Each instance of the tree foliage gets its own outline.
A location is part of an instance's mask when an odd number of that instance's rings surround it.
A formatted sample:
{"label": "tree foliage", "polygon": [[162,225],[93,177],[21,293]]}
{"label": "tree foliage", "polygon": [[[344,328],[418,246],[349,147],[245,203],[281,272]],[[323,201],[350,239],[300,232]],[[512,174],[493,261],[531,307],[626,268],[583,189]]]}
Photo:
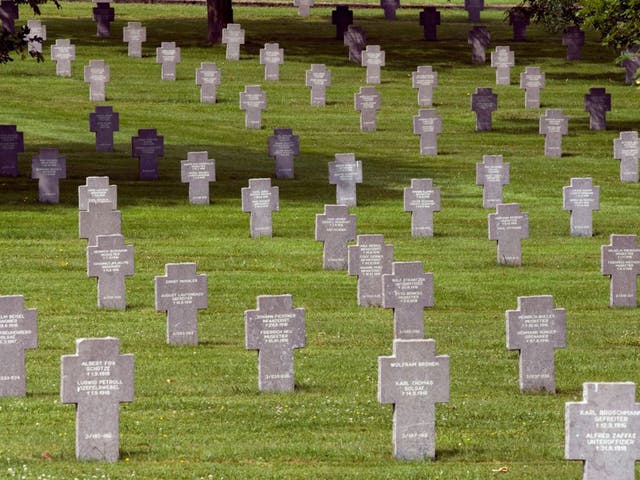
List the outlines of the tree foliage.
{"label": "tree foliage", "polygon": [[[6,63],[13,60],[13,56],[17,54],[22,58],[26,58],[28,55],[34,58],[38,61],[43,61],[43,56],[41,53],[29,50],[28,34],[30,33],[27,26],[15,28],[15,32],[11,32],[7,31],[3,28],[0,32],[0,64]],[[37,15],[41,14],[40,5],[50,2],[60,8],[59,0],[15,0],[16,5],[28,5],[33,11]],[[42,41],[42,39],[35,38],[34,41]]]}
{"label": "tree foliage", "polygon": [[584,20],[584,24],[591,27],[601,35],[603,45],[607,45],[618,51],[630,48],[640,40],[640,0],[584,0],[580,15]]}
{"label": "tree foliage", "polygon": [[568,25],[580,25],[582,22],[582,17],[578,14],[580,7],[578,3],[574,0],[521,0],[519,4],[509,10],[509,12],[525,12],[533,22],[542,24],[549,32],[558,32]]}

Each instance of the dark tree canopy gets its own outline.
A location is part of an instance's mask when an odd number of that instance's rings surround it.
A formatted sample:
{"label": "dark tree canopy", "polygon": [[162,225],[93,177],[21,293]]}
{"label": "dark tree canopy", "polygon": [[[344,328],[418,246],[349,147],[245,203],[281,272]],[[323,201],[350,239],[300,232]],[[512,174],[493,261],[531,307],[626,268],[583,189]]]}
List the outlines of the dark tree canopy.
{"label": "dark tree canopy", "polygon": [[517,12],[526,14],[534,23],[541,23],[549,32],[558,32],[568,25],[580,25],[583,19],[577,14],[580,8],[577,1],[573,0],[521,0],[518,5],[509,9],[509,12]]}

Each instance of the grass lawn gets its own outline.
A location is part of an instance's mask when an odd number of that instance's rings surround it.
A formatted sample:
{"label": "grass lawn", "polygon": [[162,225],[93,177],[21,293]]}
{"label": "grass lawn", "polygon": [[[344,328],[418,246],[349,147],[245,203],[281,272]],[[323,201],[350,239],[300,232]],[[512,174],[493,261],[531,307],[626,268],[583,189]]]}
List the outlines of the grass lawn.
{"label": "grass lawn", "polygon": [[[438,42],[423,42],[416,10],[399,10],[397,22],[384,21],[380,9],[356,10],[354,17],[372,43],[386,50],[377,132],[361,133],[352,98],[366,78],[364,68],[348,62],[346,48],[336,40],[328,8],[313,9],[311,18],[297,18],[294,8],[235,7],[235,17],[247,32],[239,63],[225,61],[224,46],[206,46],[205,6],[117,4],[111,39],[97,39],[89,3],[66,3],[60,11],[45,5],[42,19],[49,30],[45,53],[56,38],[70,38],[78,49],[72,78],[56,77],[54,62],[17,61],[0,67],[2,101],[0,124],[14,124],[24,133],[25,151],[20,157],[20,177],[0,179],[0,294],[24,294],[27,307],[38,309],[39,348],[26,353],[27,397],[0,399],[0,478],[49,479],[305,479],[576,479],[582,476],[582,463],[564,460],[564,403],[581,399],[583,381],[639,381],[640,316],[637,309],[609,308],[609,279],[600,275],[600,246],[609,243],[609,235],[640,233],[639,184],[621,183],[611,148],[620,131],[640,129],[640,92],[623,84],[624,73],[591,31],[579,62],[567,62],[560,37],[530,26],[527,42],[513,43],[502,10],[482,12],[494,46],[511,44],[516,60],[511,86],[495,86],[494,68],[471,64],[466,11],[443,10]],[[393,460],[391,438],[392,407],[377,403],[377,358],[392,350],[392,311],[356,306],[356,278],[322,269],[322,246],[313,237],[315,214],[335,201],[335,187],[328,185],[328,163],[341,152],[354,152],[363,163],[364,183],[358,186],[357,233],[381,233],[395,248],[396,261],[422,261],[435,278],[435,307],[425,310],[425,336],[437,340],[437,352],[451,357],[451,402],[437,406],[437,457],[435,461],[403,462]],[[75,353],[75,338],[118,336],[122,352],[135,354],[135,402],[121,406],[121,461],[115,464],[76,462],[74,453],[75,407],[59,404],[60,355]],[[85,241],[78,239],[77,187],[91,175],[107,175],[117,187],[125,240],[135,248],[136,274],[127,279],[127,311],[101,311],[96,308],[96,280],[86,278]],[[257,353],[244,349],[243,311],[255,308],[257,295],[292,293],[295,307],[306,308],[307,347],[295,353],[296,391],[291,394],[260,394],[257,387]],[[518,296],[549,294],[567,313],[567,348],[556,351],[556,395],[519,393],[517,352],[505,350],[505,310],[516,308]],[[153,276],[164,274],[165,263],[189,261],[209,277],[209,308],[199,314],[201,344],[194,348],[165,345],[165,315],[154,310]],[[482,208],[482,189],[475,185],[475,165],[485,154],[501,154],[511,166],[511,181],[504,189],[504,202],[518,202],[530,218],[530,238],[523,241],[523,267],[497,266],[495,242],[487,240],[487,209]],[[273,128],[291,128],[300,136],[301,154],[295,161],[296,180],[272,180],[280,188],[280,211],[274,214],[274,238],[250,239],[248,215],[241,212],[240,191],[250,179],[273,176],[274,164],[265,151]],[[112,68],[106,103],[121,115],[114,153],[96,153],[87,118],[94,108],[81,72],[91,59],[103,59]],[[418,65],[431,65],[440,75],[433,102],[444,123],[437,157],[422,156],[411,126],[418,109],[410,75]],[[403,213],[402,192],[412,178],[432,178],[442,193],[442,211],[435,214],[435,238],[411,238],[409,214]],[[588,176],[601,188],[601,209],[594,213],[594,238],[571,238],[568,212],[562,211],[562,188],[574,177]],[[62,181],[60,205],[39,205],[36,181],[30,179],[30,159],[43,147],[54,147],[67,157],[67,179]],[[180,183],[180,161],[200,149],[216,160],[217,177],[210,206],[189,205],[186,184]],[[137,181],[137,160],[131,158],[130,141],[140,128],[156,128],[166,141],[157,182]],[[537,120],[546,108],[562,108],[570,120],[562,158],[545,158]],[[261,130],[246,130],[237,95],[249,84],[262,84],[268,103]],[[469,95],[478,87],[492,87],[499,97],[491,132],[476,133]],[[600,85],[613,95],[607,131],[590,131],[582,95]],[[540,110],[526,110],[517,77],[529,65],[541,66],[547,77]],[[204,61],[215,61],[223,74],[216,105],[200,104],[194,70]],[[333,73],[325,107],[311,107],[303,73],[314,63],[325,63]],[[154,50],[163,41],[175,41],[183,50],[176,81],[161,81]],[[278,82],[265,82],[257,51],[270,41],[278,41],[286,54]],[[120,33],[128,21],[142,21],[148,30],[143,59],[128,58]],[[31,18],[24,9],[20,23]]]}

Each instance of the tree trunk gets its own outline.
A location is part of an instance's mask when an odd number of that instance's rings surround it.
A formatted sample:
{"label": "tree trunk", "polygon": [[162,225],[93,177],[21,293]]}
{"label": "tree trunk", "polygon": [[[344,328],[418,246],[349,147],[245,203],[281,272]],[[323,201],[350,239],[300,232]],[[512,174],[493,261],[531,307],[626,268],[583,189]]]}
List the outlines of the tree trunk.
{"label": "tree trunk", "polygon": [[214,44],[221,43],[222,37],[222,31],[228,24],[233,22],[232,0],[207,0],[208,26],[208,39],[209,43]]}

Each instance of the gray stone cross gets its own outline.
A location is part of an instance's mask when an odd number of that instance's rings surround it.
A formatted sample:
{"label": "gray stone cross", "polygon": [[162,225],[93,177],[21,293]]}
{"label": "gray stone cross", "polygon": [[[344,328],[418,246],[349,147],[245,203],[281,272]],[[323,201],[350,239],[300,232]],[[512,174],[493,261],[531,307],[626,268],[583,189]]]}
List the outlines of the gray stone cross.
{"label": "gray stone cross", "polygon": [[222,43],[226,45],[226,60],[239,60],[240,56],[240,45],[245,44],[245,31],[242,29],[240,24],[229,23],[222,31]]}
{"label": "gray stone cross", "polygon": [[328,164],[329,172],[329,184],[336,184],[336,203],[342,205],[353,206],[357,206],[356,191],[356,184],[362,183],[363,179],[362,168],[362,161],[355,161],[355,154],[351,153],[340,153],[335,155],[335,161]]}
{"label": "gray stone cross", "polygon": [[71,62],[75,60],[76,57],[75,52],[75,45],[71,44],[69,39],[56,39],[55,45],[51,45],[51,60],[56,62],[56,76],[70,77],[72,73],[71,70]]}
{"label": "gray stone cross", "polygon": [[167,321],[166,339],[168,344],[175,344],[198,345],[198,331],[197,310],[208,308],[208,280],[206,274],[196,274],[196,263],[170,263],[165,265],[165,276],[155,276],[155,307],[158,311],[162,310],[167,312],[166,323]]}
{"label": "gray stone cross", "polygon": [[381,84],[381,67],[385,66],[385,52],[381,50],[380,45],[367,45],[365,50],[361,53],[361,66],[366,67],[366,84]]}
{"label": "gray stone cross", "polygon": [[164,137],[157,135],[157,129],[138,129],[138,136],[132,138],[131,142],[132,148],[132,157],[138,157],[138,171],[140,180],[154,180],[158,178],[158,158],[164,156]]}
{"label": "gray stone cross", "polygon": [[518,310],[506,310],[506,348],[510,350],[519,350],[519,382],[520,390],[524,392],[546,391],[555,394],[555,368],[554,353],[556,348],[566,348],[566,327],[565,310],[561,308],[553,308],[553,297],[549,295],[518,297]]}
{"label": "gray stone cross", "polygon": [[120,354],[118,338],[110,337],[104,338],[85,338],[76,340],[76,353],[72,355],[62,355],[61,360],[61,404],[76,403],[76,459],[81,460],[93,460],[111,462],[116,462],[119,457],[120,434],[119,404],[123,402],[132,402],[134,398],[134,356],[130,354]]}
{"label": "gray stone cross", "polygon": [[496,208],[498,204],[502,203],[503,191],[502,186],[509,184],[510,163],[503,163],[503,155],[483,155],[483,163],[476,163],[476,185],[483,185],[483,208]]}
{"label": "gray stone cross", "polygon": [[29,33],[27,37],[29,45],[29,50],[37,52],[41,54],[43,51],[43,44],[47,39],[47,32],[46,25],[44,25],[38,20],[30,20],[26,23],[29,29]]}
{"label": "gray stone cross", "polygon": [[156,49],[156,63],[161,63],[161,80],[176,80],[176,65],[181,62],[181,48],[176,46],[176,42],[161,42],[161,46]]}
{"label": "gray stone cross", "polygon": [[431,106],[433,97],[433,88],[437,87],[438,81],[438,74],[433,70],[431,66],[418,66],[416,71],[412,73],[412,88],[418,89],[417,97],[418,97],[418,106]]}
{"label": "gray stone cross", "polygon": [[128,57],[138,58],[142,58],[142,43],[146,42],[146,27],[142,26],[141,22],[128,22],[127,26],[123,28],[123,42],[128,44]]}
{"label": "gray stone cross", "polygon": [[24,139],[23,132],[17,131],[16,125],[0,125],[0,176],[18,177],[18,153],[24,152]]}
{"label": "gray stone cross", "polygon": [[20,295],[0,296],[0,397],[19,396],[26,396],[25,349],[37,349],[37,309],[24,309],[24,297]]}
{"label": "gray stone cross", "polygon": [[514,41],[526,41],[526,30],[530,23],[530,13],[523,9],[512,9],[508,14],[509,23],[512,27],[513,35],[512,37]]}
{"label": "gray stone cross", "polygon": [[411,187],[404,187],[404,212],[411,212],[411,231],[412,237],[433,237],[433,212],[440,211],[440,188],[433,187],[433,180],[428,178],[411,180]]}
{"label": "gray stone cross", "polygon": [[565,407],[565,458],[571,460],[584,460],[583,480],[634,480],[635,476],[634,462],[640,459],[640,403],[635,402],[636,384],[631,382],[588,382],[583,384],[583,402],[566,402]]}
{"label": "gray stone cross", "polygon": [[637,131],[624,131],[619,133],[619,138],[614,140],[614,159],[620,160],[620,180],[623,182],[633,182],[637,183],[639,180],[639,173],[638,162],[640,159],[640,141]]}
{"label": "gray stone cross", "polygon": [[90,93],[89,91],[90,101],[105,101],[105,83],[110,82],[110,70],[109,66],[105,64],[103,60],[91,60],[89,65],[84,67],[84,82],[90,84]]}
{"label": "gray stone cross", "polygon": [[584,110],[589,113],[590,127],[591,130],[606,130],[606,113],[611,110],[611,94],[607,93],[606,92],[605,88],[590,88],[589,93],[584,95]]}
{"label": "gray stone cross", "polygon": [[390,20],[396,20],[396,11],[400,6],[400,0],[380,0],[380,5],[384,12],[385,19]]}
{"label": "gray stone cross", "polygon": [[599,210],[600,206],[600,187],[592,185],[592,178],[571,178],[571,185],[563,187],[563,209],[571,211],[570,226],[572,236],[584,236],[589,237],[593,236],[592,215],[593,210]]}
{"label": "gray stone cross", "polygon": [[486,63],[486,48],[488,48],[490,44],[490,34],[485,26],[475,26],[468,32],[468,42],[471,46],[471,57],[472,63]]}
{"label": "gray stone cross", "polygon": [[611,275],[610,294],[610,306],[615,307],[637,307],[637,278],[640,273],[640,247],[637,241],[637,235],[620,235],[612,234],[610,237],[610,245],[601,245],[601,275]]}
{"label": "gray stone cross", "polygon": [[377,112],[381,107],[381,95],[376,91],[375,87],[369,86],[360,87],[359,93],[354,94],[354,109],[360,112],[360,127],[361,131],[375,131],[377,128]]}
{"label": "gray stone cross", "polygon": [[358,64],[361,64],[362,58],[362,52],[365,48],[366,44],[366,34],[362,28],[350,24],[345,32],[343,41],[344,45],[348,47],[349,51],[348,56],[349,60]]}
{"label": "gray stone cross", "polygon": [[114,150],[114,143],[113,132],[119,130],[119,114],[113,111],[113,106],[96,106],[95,111],[89,114],[89,130],[96,133],[96,151],[103,152]]}
{"label": "gray stone cross", "polygon": [[394,330],[394,339],[424,338],[424,308],[434,306],[434,282],[432,273],[424,273],[422,262],[393,262],[391,274],[382,275],[382,302],[383,308],[393,308]]}
{"label": "gray stone cross", "polygon": [[284,63],[284,50],[280,48],[278,43],[265,43],[264,48],[260,49],[259,56],[260,65],[264,65],[264,79],[268,81],[275,81],[279,80],[279,66]]}
{"label": "gray stone cross", "polygon": [[200,103],[216,103],[217,99],[217,86],[221,84],[221,73],[215,63],[205,62],[201,62],[200,68],[196,69],[196,74],[195,81],[196,85],[200,86]]}
{"label": "gray stone cross", "polygon": [[520,75],[520,89],[525,89],[525,108],[530,108],[535,109],[540,108],[540,90],[545,87],[545,74],[541,71],[539,67],[528,66]]}
{"label": "gray stone cross", "polygon": [[216,181],[215,172],[215,160],[208,158],[208,151],[202,151],[200,152],[188,152],[186,160],[181,161],[181,182],[189,184],[189,200],[191,204],[206,205],[210,204],[209,183]]}
{"label": "gray stone cross", "polygon": [[293,5],[298,8],[298,15],[302,17],[309,17],[311,8],[314,4],[314,0],[293,0]]}
{"label": "gray stone cross", "polygon": [[275,128],[272,136],[268,136],[268,155],[275,158],[275,174],[276,178],[294,178],[294,156],[300,155],[299,136],[294,134],[291,128]]}
{"label": "gray stone cross", "polygon": [[491,88],[476,88],[476,92],[471,95],[471,109],[476,115],[476,131],[490,131],[492,128],[492,113],[497,110],[497,94],[493,93]]}
{"label": "gray stone cross", "polygon": [[305,85],[311,88],[310,97],[310,104],[313,106],[324,106],[326,103],[326,87],[331,86],[331,71],[326,69],[325,64],[312,64],[310,70],[306,70],[306,80]]}
{"label": "gray stone cross", "polygon": [[250,231],[251,237],[265,236],[272,237],[272,211],[279,211],[279,190],[277,186],[271,187],[271,178],[260,178],[258,179],[249,179],[249,186],[242,188],[241,192],[242,198],[242,211],[246,213],[250,213]]}
{"label": "gray stone cross", "polygon": [[425,6],[419,15],[419,22],[422,27],[423,25],[423,38],[427,41],[437,41],[437,26],[441,24],[441,13],[435,9],[437,8],[433,6]]}
{"label": "gray stone cross", "polygon": [[421,155],[438,155],[437,140],[437,135],[442,133],[442,116],[436,114],[436,110],[431,108],[429,109],[420,109],[418,115],[413,117],[413,133],[420,136],[420,151]]}
{"label": "gray stone cross", "polygon": [[393,414],[393,441],[394,457],[403,460],[421,460],[425,458],[435,458],[435,404],[449,402],[449,392],[450,376],[448,355],[436,355],[435,339],[394,339],[393,344],[393,355],[378,357],[378,402],[383,403],[390,403],[394,405]]}
{"label": "gray stone cross", "polygon": [[257,309],[245,311],[245,349],[258,350],[258,386],[261,391],[282,392],[293,391],[295,386],[294,373],[294,349],[303,348],[306,344],[305,312],[303,308],[293,308],[292,295],[265,295],[257,297]]}
{"label": "gray stone cross", "polygon": [[515,64],[514,52],[510,50],[510,46],[496,46],[495,50],[491,54],[491,66],[496,68],[496,85],[510,85],[510,70]]}
{"label": "gray stone cross", "polygon": [[110,38],[110,24],[115,20],[115,10],[110,6],[109,2],[97,2],[97,6],[93,8],[93,19],[97,24],[97,37],[102,38]]}
{"label": "gray stone cross", "polygon": [[261,86],[257,85],[248,85],[243,92],[240,93],[240,109],[245,110],[245,128],[252,129],[261,129],[261,111],[267,108],[266,93],[262,91]]}
{"label": "gray stone cross", "polygon": [[520,212],[520,206],[517,202],[509,204],[498,204],[496,213],[488,215],[488,236],[489,240],[497,240],[497,262],[500,264],[521,266],[521,240],[528,238],[528,213]]}
{"label": "gray stone cross", "polygon": [[471,22],[480,22],[480,13],[484,8],[484,0],[464,0],[464,8],[468,13],[468,20]]}
{"label": "gray stone cross", "polygon": [[545,135],[545,141],[544,152],[547,157],[562,157],[562,137],[568,134],[568,117],[563,114],[562,109],[546,109],[545,114],[539,118],[539,133]]}
{"label": "gray stone cross", "polygon": [[327,270],[346,270],[348,265],[347,245],[349,241],[355,240],[356,236],[356,215],[349,214],[349,207],[345,205],[324,205],[324,214],[316,214],[315,221],[315,241],[323,241],[323,268]]}
{"label": "gray stone cross", "polygon": [[394,247],[384,243],[384,235],[377,234],[375,235],[357,235],[357,244],[348,246],[348,274],[357,276],[357,298],[359,306],[382,306],[382,275],[392,273],[392,268]]}
{"label": "gray stone cross", "polygon": [[344,40],[344,35],[347,30],[348,26],[353,23],[353,12],[350,10],[348,5],[337,5],[335,9],[332,12],[332,24],[336,26],[336,39],[340,40]]}
{"label": "gray stone cross", "polygon": [[572,25],[564,28],[562,40],[562,45],[567,46],[566,55],[566,59],[570,61],[580,60],[580,51],[585,42],[585,33],[578,26]]}
{"label": "gray stone cross", "polygon": [[41,148],[37,156],[32,157],[31,174],[31,179],[38,179],[39,202],[44,203],[59,203],[59,179],[66,179],[66,157],[59,155],[58,149],[54,148]]}
{"label": "gray stone cross", "polygon": [[97,236],[104,235],[121,234],[121,212],[114,209],[111,203],[106,202],[100,203],[89,202],[87,206],[87,210],[79,210],[79,238],[84,238],[88,239],[88,245],[96,245]]}
{"label": "gray stone cross", "polygon": [[[125,276],[130,276],[134,274],[134,250],[132,246],[124,244],[124,238],[121,234],[97,235],[96,244],[87,246],[87,277],[98,277],[98,308],[126,310],[126,299]],[[108,204],[93,204],[99,206]]]}
{"label": "gray stone cross", "polygon": [[[78,187],[79,210],[86,211],[89,209],[89,205],[95,203],[107,203],[114,211],[117,207],[117,185],[109,185],[109,176],[91,176],[86,178],[86,184]],[[111,233],[118,233],[116,232],[108,232]]]}

